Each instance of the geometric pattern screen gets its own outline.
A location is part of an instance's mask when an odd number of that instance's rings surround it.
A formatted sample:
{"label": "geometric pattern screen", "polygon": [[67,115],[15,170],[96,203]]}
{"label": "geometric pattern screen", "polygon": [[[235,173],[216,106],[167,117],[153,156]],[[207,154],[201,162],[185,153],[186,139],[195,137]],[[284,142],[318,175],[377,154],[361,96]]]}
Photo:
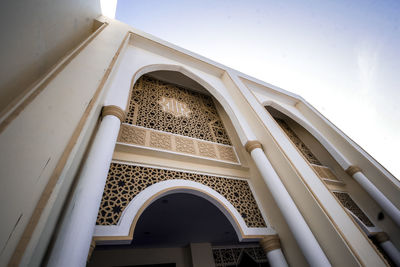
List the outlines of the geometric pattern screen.
{"label": "geometric pattern screen", "polygon": [[300,151],[303,155],[307,159],[309,163],[317,165],[322,165],[321,163],[314,155],[310,150],[302,141],[296,134],[287,124],[284,120],[275,118],[276,122],[280,125],[283,130],[288,136],[289,138],[295,145]]}
{"label": "geometric pattern screen", "polygon": [[121,126],[118,138],[118,142],[126,144],[135,145],[154,148],[160,150],[176,152],[180,154],[185,154],[215,160],[220,160],[235,163],[239,162],[233,146],[212,142],[202,140],[174,134],[136,126],[124,123]]}
{"label": "geometric pattern screen", "polygon": [[237,247],[227,248],[212,248],[215,265],[217,267],[243,266],[243,262],[244,254],[248,255],[256,265],[250,265],[253,266],[269,266],[267,258],[265,253],[263,249],[259,246],[250,246],[242,248]]}
{"label": "geometric pattern screen", "polygon": [[228,178],[170,170],[131,165],[116,163],[111,163],[97,219],[97,225],[117,225],[123,211],[134,197],[149,186],[161,181],[172,180],[188,180],[200,183],[216,191],[228,200],[239,213],[248,227],[257,228],[264,228],[266,226],[248,183],[246,180]]}
{"label": "geometric pattern screen", "polygon": [[369,219],[366,215],[358,206],[353,200],[350,196],[350,195],[344,192],[333,192],[336,197],[337,197],[344,207],[350,211],[358,218],[368,227],[374,227],[374,225]]}
{"label": "geometric pattern screen", "polygon": [[161,131],[213,142],[227,145],[231,145],[230,140],[215,107],[212,97],[196,92],[146,76],[142,76],[135,84],[131,93],[129,107],[125,123]]}

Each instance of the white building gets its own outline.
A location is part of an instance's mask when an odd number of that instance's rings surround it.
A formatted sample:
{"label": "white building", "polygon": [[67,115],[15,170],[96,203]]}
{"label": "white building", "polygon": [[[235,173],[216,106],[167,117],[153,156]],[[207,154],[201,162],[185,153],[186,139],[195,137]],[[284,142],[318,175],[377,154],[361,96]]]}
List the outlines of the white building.
{"label": "white building", "polygon": [[[400,204],[398,180],[301,97],[251,77],[142,32],[115,20],[99,16],[94,23],[94,30],[70,52],[64,54],[39,80],[26,90],[1,92],[7,100],[2,102],[0,122],[0,189],[2,222],[0,266],[84,266],[88,260],[88,266],[198,266],[371,266],[400,265]],[[25,86],[35,75],[27,75],[18,88]],[[18,65],[7,72],[18,73]],[[15,56],[16,47],[8,57]]]}

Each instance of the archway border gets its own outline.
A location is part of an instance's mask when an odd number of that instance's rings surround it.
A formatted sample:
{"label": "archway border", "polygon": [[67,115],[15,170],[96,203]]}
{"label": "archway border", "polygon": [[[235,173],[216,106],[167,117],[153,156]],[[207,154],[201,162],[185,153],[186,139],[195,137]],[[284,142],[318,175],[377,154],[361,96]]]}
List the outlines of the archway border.
{"label": "archway border", "polygon": [[141,192],[134,198],[130,202],[123,212],[120,220],[117,225],[101,226],[103,225],[96,225],[94,234],[93,236],[97,244],[128,244],[132,241],[135,228],[140,216],[146,208],[158,199],[167,195],[177,193],[187,193],[199,196],[209,201],[222,211],[234,228],[238,237],[239,241],[257,241],[266,236],[276,233],[271,227],[263,228],[249,228],[239,213],[227,199],[214,190],[207,186],[196,182],[184,180],[167,180],[152,185]]}
{"label": "archway border", "polygon": [[236,106],[232,99],[226,95],[223,94],[207,81],[207,79],[198,75],[189,69],[185,66],[176,64],[160,63],[155,63],[153,64],[149,64],[139,67],[135,72],[131,79],[128,101],[125,106],[125,110],[128,111],[133,88],[138,79],[142,76],[148,73],[156,71],[173,71],[178,72],[186,76],[199,84],[207,90],[221,105],[225,111],[232,123],[243,145],[246,143],[248,139],[255,139],[252,134],[252,133],[247,130],[249,128],[245,119],[237,110]]}
{"label": "archway border", "polygon": [[[321,144],[338,163],[342,166],[346,166],[348,165],[347,161],[334,147],[323,135],[323,134],[315,128],[305,119],[303,119],[298,116],[286,108],[282,106],[274,101],[270,100],[262,101],[262,105],[265,109],[265,107],[269,106],[282,113],[293,120],[301,126],[320,142]],[[267,110],[265,111],[270,113]]]}

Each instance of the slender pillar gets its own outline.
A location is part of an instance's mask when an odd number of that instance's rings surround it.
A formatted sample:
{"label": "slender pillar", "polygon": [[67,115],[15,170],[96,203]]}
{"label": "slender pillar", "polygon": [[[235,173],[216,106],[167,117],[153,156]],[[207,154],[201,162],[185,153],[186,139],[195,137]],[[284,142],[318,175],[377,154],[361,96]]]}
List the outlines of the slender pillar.
{"label": "slender pillar", "polygon": [[347,173],[355,179],[368,193],[383,209],[394,221],[400,227],[400,213],[399,209],[395,206],[393,204],[368,178],[364,175],[359,167],[355,166],[351,166],[346,169],[346,174]]}
{"label": "slender pillar", "polygon": [[281,249],[280,239],[279,239],[278,235],[271,235],[264,237],[261,241],[260,239],[260,244],[264,250],[267,256],[269,263],[272,267],[287,267],[288,265],[284,256]]}
{"label": "slender pillar", "polygon": [[297,208],[293,200],[287,191],[285,187],[266,156],[259,141],[248,141],[245,146],[246,150],[249,152],[269,189],[272,195],[294,236],[310,266],[331,266],[331,265],[327,258],[301,214]]}
{"label": "slender pillar", "polygon": [[375,233],[371,236],[379,245],[386,253],[389,257],[395,264],[396,266],[400,266],[400,253],[399,251],[390,240],[389,236],[384,232],[377,232],[379,233]]}
{"label": "slender pillar", "polygon": [[97,215],[101,200],[106,180],[121,122],[124,121],[125,113],[122,109],[116,106],[104,106],[102,114],[102,120],[87,158],[81,172],[75,194],[67,214],[56,241],[49,259],[48,266],[65,267],[74,266],[78,267],[85,266],[89,251],[95,226]]}

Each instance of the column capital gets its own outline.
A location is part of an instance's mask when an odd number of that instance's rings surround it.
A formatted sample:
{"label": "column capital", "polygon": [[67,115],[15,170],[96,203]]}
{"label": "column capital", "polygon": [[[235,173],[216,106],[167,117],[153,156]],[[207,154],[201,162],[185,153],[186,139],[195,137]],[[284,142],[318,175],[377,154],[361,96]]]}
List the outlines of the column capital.
{"label": "column capital", "polygon": [[371,235],[372,239],[374,239],[378,244],[379,242],[379,244],[389,240],[389,237],[386,232],[376,232]]}
{"label": "column capital", "polygon": [[120,108],[120,107],[113,105],[107,105],[109,106],[104,106],[102,110],[101,116],[102,118],[108,115],[112,115],[118,118],[121,122],[121,123],[125,121],[125,115],[126,117],[125,111]]}
{"label": "column capital", "polygon": [[269,235],[267,236],[266,236],[259,241],[260,244],[266,253],[267,253],[273,250],[280,249],[281,247],[280,240],[278,235]]}
{"label": "column capital", "polygon": [[351,176],[353,176],[355,173],[363,171],[361,170],[362,169],[357,166],[353,165],[352,165],[348,167],[345,171],[345,172]]}
{"label": "column capital", "polygon": [[261,148],[262,150],[262,145],[259,141],[255,140],[249,140],[251,141],[247,141],[246,145],[245,143],[245,148],[248,153],[251,153],[251,151],[257,148]]}
{"label": "column capital", "polygon": [[90,245],[89,254],[88,252],[87,262],[89,262],[91,258],[93,252],[96,246],[96,243],[94,239],[93,238]]}

